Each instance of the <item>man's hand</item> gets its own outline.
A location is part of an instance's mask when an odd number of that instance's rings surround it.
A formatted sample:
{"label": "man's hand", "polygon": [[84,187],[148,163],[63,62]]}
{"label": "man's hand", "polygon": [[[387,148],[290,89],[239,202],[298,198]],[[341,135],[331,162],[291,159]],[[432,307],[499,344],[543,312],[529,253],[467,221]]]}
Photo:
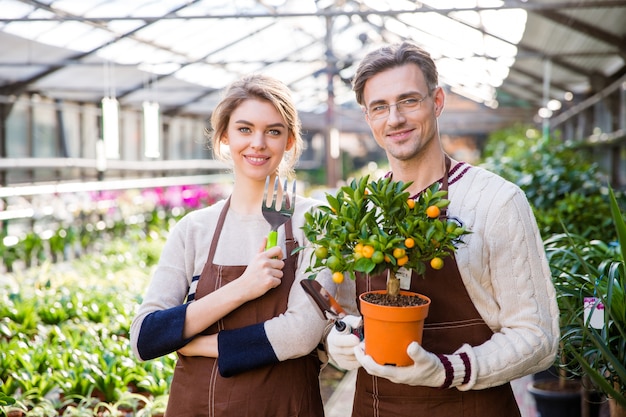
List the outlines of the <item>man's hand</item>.
{"label": "man's hand", "polygon": [[417,386],[425,386],[439,388],[447,388],[472,383],[472,366],[475,362],[472,350],[469,345],[464,345],[452,355],[439,355],[431,353],[422,348],[417,342],[413,342],[407,347],[407,352],[414,362],[413,365],[399,367],[377,364],[371,356],[364,354],[363,345],[355,347],[355,356],[358,361],[369,374],[385,378],[395,383]]}
{"label": "man's hand", "polygon": [[[355,357],[355,347],[359,345],[360,339],[349,331],[339,332],[334,325],[327,338],[328,354],[339,367],[345,370],[351,370],[356,369],[361,366]],[[348,315],[340,319],[345,323],[352,328],[357,328],[361,326],[362,318],[357,316]]]}

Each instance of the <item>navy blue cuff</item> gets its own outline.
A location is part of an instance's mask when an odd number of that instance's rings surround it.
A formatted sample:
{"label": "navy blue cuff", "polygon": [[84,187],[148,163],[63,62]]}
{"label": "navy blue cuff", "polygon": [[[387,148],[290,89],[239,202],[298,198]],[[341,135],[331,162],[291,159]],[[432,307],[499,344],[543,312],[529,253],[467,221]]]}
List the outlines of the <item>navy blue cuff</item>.
{"label": "navy blue cuff", "polygon": [[265,332],[263,322],[242,328],[230,330],[225,330],[218,333],[218,369],[222,377],[229,377],[254,368],[278,362],[277,358]]}
{"label": "navy blue cuff", "polygon": [[137,349],[140,356],[143,360],[150,360],[173,352],[185,346],[192,339],[183,339],[183,334],[186,311],[188,304],[184,304],[179,306],[165,310],[154,311],[146,316],[142,323],[137,342]]}

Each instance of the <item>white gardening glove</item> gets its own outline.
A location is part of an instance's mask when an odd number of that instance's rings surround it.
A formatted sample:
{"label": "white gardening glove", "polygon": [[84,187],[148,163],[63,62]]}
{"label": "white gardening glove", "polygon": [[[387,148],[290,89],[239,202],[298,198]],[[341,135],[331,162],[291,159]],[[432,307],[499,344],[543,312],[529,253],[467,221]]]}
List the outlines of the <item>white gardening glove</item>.
{"label": "white gardening glove", "polygon": [[401,367],[377,364],[372,357],[364,353],[362,346],[354,348],[356,358],[363,367],[369,374],[385,378],[395,383],[417,386],[423,386],[439,388],[459,387],[462,391],[469,389],[474,385],[476,376],[476,363],[473,351],[469,345],[465,344],[452,355],[442,355],[430,353],[424,349],[416,342],[412,342],[407,349],[407,354],[415,361],[412,365]]}
{"label": "white gardening glove", "polygon": [[349,328],[355,329],[361,326],[362,322],[362,318],[358,316],[348,315],[340,319],[350,327],[342,332],[338,331],[336,326],[333,326],[327,338],[327,345],[328,353],[333,362],[339,367],[345,370],[351,370],[356,369],[361,366],[355,357],[355,348],[360,343],[360,339],[351,332]]}

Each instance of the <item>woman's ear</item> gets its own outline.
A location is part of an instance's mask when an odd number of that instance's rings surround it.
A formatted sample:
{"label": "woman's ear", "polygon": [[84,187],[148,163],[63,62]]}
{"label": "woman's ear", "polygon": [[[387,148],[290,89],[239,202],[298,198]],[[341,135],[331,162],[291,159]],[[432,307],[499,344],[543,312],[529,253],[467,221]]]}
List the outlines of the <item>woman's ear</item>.
{"label": "woman's ear", "polygon": [[287,151],[291,150],[295,144],[295,139],[291,133],[288,137],[287,143],[285,149]]}

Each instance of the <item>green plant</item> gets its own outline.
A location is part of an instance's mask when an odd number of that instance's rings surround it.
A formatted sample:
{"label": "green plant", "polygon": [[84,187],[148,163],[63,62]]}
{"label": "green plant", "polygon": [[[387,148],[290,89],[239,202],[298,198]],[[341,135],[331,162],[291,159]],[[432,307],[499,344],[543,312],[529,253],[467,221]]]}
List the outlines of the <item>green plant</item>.
{"label": "green plant", "polygon": [[142,409],[137,412],[137,417],[154,416],[163,416],[166,410],[168,401],[168,395],[159,395],[150,401],[146,403],[146,406]]}
{"label": "green plant", "polygon": [[626,270],[624,260],[626,249],[626,226],[613,191],[610,189],[610,208],[619,244],[615,245],[596,240],[589,241],[583,236],[567,233],[553,236],[545,242],[546,249],[553,275],[560,311],[560,319],[562,335],[559,366],[575,375],[588,376],[598,389],[606,394],[620,404],[626,407]]}
{"label": "green plant", "polygon": [[33,255],[34,257],[39,260],[44,258],[44,252],[43,241],[38,233],[30,231],[23,239],[22,243],[24,247],[26,267],[30,267],[32,264]]}
{"label": "green plant", "polygon": [[16,400],[16,401],[9,405],[0,408],[0,415],[18,415],[16,416],[26,415],[29,407],[25,403],[21,401]]}
{"label": "green plant", "polygon": [[413,201],[407,189],[412,183],[394,182],[389,177],[370,182],[368,175],[339,189],[336,195],[326,194],[328,205],[322,205],[316,212],[307,214],[303,231],[313,247],[312,260],[309,270],[314,277],[321,269],[328,268],[333,272],[335,281],[340,283],[345,272],[354,280],[356,272],[375,274],[388,270],[392,272],[387,284],[387,293],[392,296],[399,293],[399,281],[394,274],[402,267],[424,274],[428,261],[435,270],[443,267],[443,259],[453,252],[460,237],[469,232],[453,220],[440,218],[440,211],[450,203],[445,197],[447,192],[439,189],[438,183],[432,186]]}
{"label": "green plant", "polygon": [[4,406],[11,405],[15,404],[16,400],[12,397],[0,392],[0,406]]}
{"label": "green plant", "polygon": [[91,397],[85,397],[75,396],[69,398],[67,402],[64,406],[62,416],[65,417],[93,417],[97,414],[93,411],[97,403],[97,400]]}
{"label": "green plant", "polygon": [[6,300],[7,304],[4,310],[7,318],[13,322],[20,325],[20,331],[26,334],[31,334],[37,331],[39,320],[36,309],[36,300],[28,298],[23,298],[20,293],[11,293]]}
{"label": "green plant", "polygon": [[53,401],[47,398],[43,398],[39,397],[35,394],[25,396],[24,404],[28,410],[25,415],[28,417],[54,417],[59,416],[56,407]]}
{"label": "green plant", "polygon": [[12,272],[15,262],[20,259],[25,259],[26,255],[25,250],[19,239],[15,236],[7,236],[5,230],[0,236],[0,258],[5,266],[8,272]]}
{"label": "green plant", "polygon": [[[613,239],[615,231],[611,219],[608,192],[604,175],[585,150],[555,138],[543,139],[537,130],[522,125],[496,132],[490,136],[483,153],[484,158],[483,167],[502,176],[518,185],[525,193],[533,209],[543,239],[562,232],[562,222],[568,225],[568,232],[592,239],[599,237]],[[623,194],[619,192],[615,194],[623,207],[625,203]]]}
{"label": "green plant", "polygon": [[17,360],[17,368],[13,373],[15,380],[19,381],[21,392],[26,396],[33,394],[43,397],[52,391],[55,387],[55,382],[53,378],[53,370],[49,365],[48,355],[46,351],[46,347],[42,345],[37,345],[36,348],[22,354]]}
{"label": "green plant", "polygon": [[146,370],[140,381],[136,382],[137,387],[147,392],[156,397],[167,394],[173,375],[171,371],[175,364],[174,356],[169,355],[153,360],[144,362],[140,364]]}
{"label": "green plant", "polygon": [[[65,264],[44,263],[26,270],[4,274],[0,285],[0,402],[0,417],[13,410],[27,416],[73,416],[120,415],[121,408],[130,405],[138,410],[131,415],[145,415],[160,407],[153,398],[166,392],[173,373],[175,356],[165,358],[161,361],[139,362],[132,355],[129,338],[130,323],[142,290],[150,276],[153,255],[164,242],[163,235],[155,234],[136,243],[115,241],[107,242],[100,254],[88,254]],[[142,388],[143,392],[132,399],[126,394],[131,388],[130,384],[142,381],[147,372],[152,375]],[[95,398],[97,394],[104,394],[107,399]],[[129,232],[125,238],[139,236]]]}
{"label": "green plant", "polygon": [[60,227],[59,229],[53,232],[48,240],[49,247],[51,256],[54,262],[65,259],[65,253],[66,244],[69,244],[70,242],[68,238],[67,232],[64,228]]}

